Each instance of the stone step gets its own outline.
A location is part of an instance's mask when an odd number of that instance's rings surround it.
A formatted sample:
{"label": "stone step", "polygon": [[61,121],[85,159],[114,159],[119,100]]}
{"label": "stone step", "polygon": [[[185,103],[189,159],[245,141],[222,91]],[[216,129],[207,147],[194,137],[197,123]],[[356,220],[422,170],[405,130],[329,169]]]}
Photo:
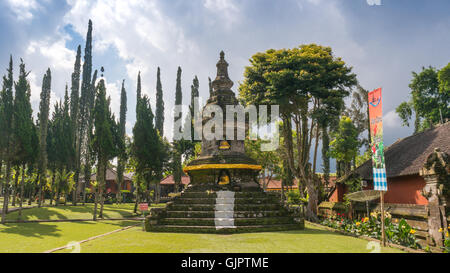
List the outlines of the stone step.
{"label": "stone step", "polygon": [[234,233],[257,232],[284,231],[293,230],[300,230],[304,228],[304,224],[300,223],[296,224],[270,225],[262,225],[242,226],[238,226],[234,228],[220,228],[218,229],[214,226],[185,226],[163,225],[158,225],[147,228],[147,231],[156,232],[172,232],[195,233],[210,233],[227,234]]}
{"label": "stone step", "polygon": [[213,226],[217,225],[224,226],[228,226],[232,225],[239,226],[265,225],[286,224],[293,224],[294,222],[293,217],[261,217],[257,218],[164,218],[160,220],[159,224],[164,225],[170,225],[193,226],[195,225],[200,226]]}
{"label": "stone step", "polygon": [[278,203],[278,199],[270,198],[271,197],[255,198],[187,198],[181,197],[174,200],[175,205],[176,204],[217,204],[215,203],[222,204],[261,204],[274,203]]}
{"label": "stone step", "polygon": [[[206,191],[190,191],[186,192],[182,192],[181,197],[192,198],[215,198],[217,197],[215,192],[211,193],[207,193]],[[238,198],[248,198],[261,197],[272,196],[278,198],[280,198],[275,195],[271,194],[267,194],[263,192],[235,192],[235,197]]]}
{"label": "stone step", "polygon": [[[271,211],[263,211],[259,212],[251,211],[234,211],[234,218],[243,218],[248,217],[252,218],[261,217],[275,217],[286,216],[289,214],[283,210],[275,210]],[[215,218],[215,211],[167,211],[167,217],[172,218],[191,218],[189,217],[198,218]]]}
{"label": "stone step", "polygon": [[[216,207],[216,204],[182,204],[174,203],[167,206],[167,211],[215,211]],[[257,212],[269,210],[278,210],[282,207],[276,203],[271,203],[267,204],[234,204],[234,210],[239,211],[252,211]]]}

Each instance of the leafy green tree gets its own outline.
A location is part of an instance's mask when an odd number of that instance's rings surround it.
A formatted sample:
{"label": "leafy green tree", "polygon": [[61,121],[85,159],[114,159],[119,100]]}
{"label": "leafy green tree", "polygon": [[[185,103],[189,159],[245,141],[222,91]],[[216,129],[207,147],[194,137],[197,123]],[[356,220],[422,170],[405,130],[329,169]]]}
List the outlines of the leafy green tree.
{"label": "leafy green tree", "polygon": [[[308,44],[297,48],[277,50],[271,49],[263,53],[256,53],[250,60],[251,65],[245,68],[244,81],[239,88],[240,100],[245,104],[280,104],[280,113],[283,124],[283,133],[287,162],[294,177],[301,183],[305,183],[309,198],[307,213],[308,219],[317,220],[317,210],[319,190],[319,181],[312,171],[309,156],[312,140],[320,134],[312,134],[314,128],[319,125],[320,111],[335,112],[341,113],[344,104],[343,98],[349,95],[349,89],[356,84],[356,77],[342,59],[333,56],[331,48],[312,44]],[[293,134],[293,123],[295,127],[295,149]]]}
{"label": "leafy green tree", "polygon": [[[148,97],[145,94],[139,101],[138,113],[136,117],[136,122],[133,128],[133,142],[131,147],[131,151],[136,165],[135,168],[137,176],[138,190],[136,198],[139,199],[139,188],[145,189],[145,196],[149,197],[150,184],[152,183],[156,184],[157,192],[159,183],[162,177],[163,168],[168,159],[168,153],[167,146],[157,132],[157,131],[153,124],[154,117]],[[159,194],[155,192],[156,198],[156,202],[159,202]]]}
{"label": "leafy green tree", "polygon": [[350,118],[343,115],[340,120],[338,129],[333,135],[334,139],[330,142],[330,155],[337,160],[345,163],[345,172],[347,175],[350,171],[351,162],[355,159],[358,153],[359,144],[358,141],[358,131]]}
{"label": "leafy green tree", "polygon": [[447,120],[450,119],[450,106],[449,108],[450,100],[450,63],[449,63],[438,72],[439,90],[439,97],[441,102],[439,107],[440,115],[441,118],[443,122],[449,121]]}
{"label": "leafy green tree", "polygon": [[260,174],[260,178],[263,183],[262,185],[264,191],[272,179],[276,177],[281,176],[282,172],[282,162],[279,150],[271,151],[262,151],[261,148],[262,139],[255,140],[245,139],[245,151],[247,155],[255,160],[258,164],[262,166],[263,170]]}
{"label": "leafy green tree", "polygon": [[157,76],[156,95],[156,105],[155,122],[155,126],[159,133],[162,138],[164,135],[164,106],[163,95],[162,86],[160,78],[160,69],[158,66],[157,72]]}
{"label": "leafy green tree", "polygon": [[119,147],[119,152],[117,170],[118,191],[117,196],[117,203],[121,198],[121,192],[123,185],[123,175],[125,167],[127,160],[127,156],[125,144],[125,136],[126,130],[125,132],[127,105],[127,98],[126,91],[124,87],[124,81],[122,82],[121,95],[120,111],[119,126],[119,135],[121,139],[120,144],[124,144]]}
{"label": "leafy green tree", "polygon": [[[409,126],[409,121],[413,115],[415,116],[414,125],[414,132],[419,132],[431,127],[434,124],[436,124],[445,119],[450,117],[450,111],[448,106],[450,102],[450,97],[449,92],[445,92],[445,88],[441,88],[441,86],[445,86],[445,80],[441,82],[438,75],[439,71],[435,68],[430,66],[428,68],[422,67],[422,71],[420,73],[412,72],[413,77],[409,86],[411,90],[411,99],[407,102],[403,102],[395,109],[402,121],[403,125]],[[446,68],[443,68],[444,72],[440,75],[445,75]],[[445,78],[445,76],[441,76],[441,78]]]}
{"label": "leafy green tree", "polygon": [[116,142],[120,140],[118,132],[118,127],[110,110],[110,99],[106,97],[106,89],[104,80],[102,78],[96,88],[96,94],[95,105],[93,111],[94,123],[94,132],[91,144],[94,152],[97,157],[97,181],[99,184],[99,189],[96,193],[94,209],[94,222],[97,216],[98,197],[100,197],[99,201],[101,206],[100,208],[99,217],[103,219],[103,210],[104,198],[103,193],[106,182],[106,170],[108,161],[117,156],[119,152],[119,144]]}
{"label": "leafy green tree", "polygon": [[10,56],[9,66],[7,70],[7,76],[3,76],[3,84],[1,93],[0,116],[0,146],[3,155],[3,159],[6,163],[5,170],[5,177],[3,185],[4,196],[2,212],[2,223],[4,223],[6,215],[8,209],[10,190],[11,171],[12,163],[12,158],[13,152],[12,145],[14,141],[12,125],[13,121],[13,114],[14,108],[13,97],[13,65],[12,56]]}

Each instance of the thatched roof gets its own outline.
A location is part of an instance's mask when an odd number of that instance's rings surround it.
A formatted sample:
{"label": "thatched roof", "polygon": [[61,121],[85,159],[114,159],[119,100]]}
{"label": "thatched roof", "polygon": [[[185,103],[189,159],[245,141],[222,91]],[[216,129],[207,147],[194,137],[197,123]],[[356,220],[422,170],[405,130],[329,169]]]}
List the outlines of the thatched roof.
{"label": "thatched roof", "polygon": [[[431,129],[400,139],[388,147],[385,151],[385,158],[387,177],[394,177],[418,174],[420,169],[422,168],[428,155],[433,152],[435,148],[439,148],[443,152],[450,154],[450,122],[446,122]],[[354,172],[360,175],[363,179],[372,180],[372,161],[368,160],[356,169]]]}

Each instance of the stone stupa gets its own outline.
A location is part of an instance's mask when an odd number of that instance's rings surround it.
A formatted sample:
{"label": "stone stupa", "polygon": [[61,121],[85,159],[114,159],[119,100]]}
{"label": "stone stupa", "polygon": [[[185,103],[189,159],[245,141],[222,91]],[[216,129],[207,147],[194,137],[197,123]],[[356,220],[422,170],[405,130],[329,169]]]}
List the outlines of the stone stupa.
{"label": "stone stupa", "polygon": [[[224,120],[224,136],[220,139],[207,140],[203,136],[202,143],[202,150],[200,156],[188,164],[183,170],[190,176],[190,184],[181,194],[169,202],[165,208],[152,208],[145,222],[146,231],[165,232],[193,232],[226,233],[304,229],[304,218],[299,209],[290,209],[280,202],[279,195],[264,193],[260,187],[257,178],[261,168],[254,160],[245,155],[244,140],[225,140],[226,125]],[[217,65],[217,75],[212,84],[213,90],[205,107],[209,105],[217,105],[222,108],[224,118],[226,115],[226,105],[237,105],[238,101],[231,89],[233,83],[228,76],[228,64],[225,60],[223,50]],[[247,123],[234,123],[235,137],[239,126],[247,127]],[[211,117],[203,117],[201,125],[205,125]]]}
{"label": "stone stupa", "polygon": [[[227,105],[238,105],[238,101],[235,96],[235,94],[231,89],[233,83],[228,76],[228,64],[224,58],[223,50],[220,54],[220,59],[216,65],[217,69],[217,75],[215,79],[212,83],[213,90],[210,97],[207,101],[205,108],[212,105],[217,105],[223,110],[223,135],[221,139],[206,140],[203,135],[201,153],[199,157],[188,164],[183,170],[190,176],[190,185],[210,190],[227,189],[237,191],[255,191],[259,190],[259,185],[257,181],[257,174],[263,168],[245,154],[244,140],[237,140],[237,135],[238,126],[245,130],[249,126],[245,123],[235,121],[233,130],[235,137],[231,140],[227,140],[226,135],[227,128],[225,119]],[[212,118],[204,115],[202,121],[203,126]]]}

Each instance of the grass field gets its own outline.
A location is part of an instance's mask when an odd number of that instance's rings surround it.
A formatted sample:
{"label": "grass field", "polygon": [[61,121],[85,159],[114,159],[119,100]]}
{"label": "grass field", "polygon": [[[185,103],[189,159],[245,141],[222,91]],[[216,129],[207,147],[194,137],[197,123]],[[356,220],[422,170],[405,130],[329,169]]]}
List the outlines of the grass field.
{"label": "grass field", "polygon": [[[94,253],[101,252],[105,253],[114,252],[159,253],[254,253],[364,253],[372,250],[367,248],[369,242],[365,240],[333,233],[317,227],[307,224],[305,230],[296,231],[254,233],[235,234],[231,235],[174,233],[157,233],[143,232],[141,227],[136,227],[87,242],[81,245],[81,252]],[[390,252],[399,253],[403,251],[392,248],[381,248],[381,252]],[[70,252],[70,250],[63,250],[59,252]]]}
{"label": "grass field", "polygon": [[[89,203],[89,204],[74,206],[66,205],[68,206],[61,205],[57,207],[46,207],[26,209],[22,211],[22,220],[56,220],[79,219],[92,219],[93,215],[94,204]],[[113,218],[122,218],[136,216],[136,214],[133,214],[134,204],[132,203],[127,203],[123,204],[104,204],[104,218],[108,219]],[[6,218],[8,220],[19,220],[18,211],[15,211],[8,214]],[[152,206],[164,206],[164,204],[160,204]],[[98,207],[99,212],[100,207]]]}
{"label": "grass field", "polygon": [[99,222],[69,222],[47,223],[10,223],[3,225],[0,224],[0,253],[8,252],[12,253],[23,252],[29,253],[34,252],[41,252],[65,245],[72,241],[79,241],[94,236],[118,229],[122,227],[138,223],[138,221],[101,221]]}
{"label": "grass field", "polygon": [[[81,244],[81,252],[142,252],[152,253],[235,252],[279,253],[288,252],[305,253],[310,252],[335,253],[358,252],[369,252],[373,249],[367,249],[368,241],[334,233],[321,228],[307,224],[305,230],[297,231],[250,233],[226,235],[206,234],[172,233],[159,233],[143,232],[141,225]],[[141,223],[137,221],[125,220],[113,221],[106,221],[26,223],[8,223],[0,226],[0,252],[42,252],[66,245],[70,242],[79,241],[124,227]],[[36,208],[28,209],[23,211],[23,218],[29,220],[48,219],[53,220],[76,219],[88,219],[92,218],[93,203],[83,206],[67,206]],[[105,218],[120,218],[133,216],[134,204],[114,205],[105,205],[104,214]],[[402,251],[392,248],[381,248],[381,252],[400,252]],[[18,218],[17,212],[13,212],[7,216],[10,221]],[[62,252],[69,252],[72,250],[63,250]]]}

